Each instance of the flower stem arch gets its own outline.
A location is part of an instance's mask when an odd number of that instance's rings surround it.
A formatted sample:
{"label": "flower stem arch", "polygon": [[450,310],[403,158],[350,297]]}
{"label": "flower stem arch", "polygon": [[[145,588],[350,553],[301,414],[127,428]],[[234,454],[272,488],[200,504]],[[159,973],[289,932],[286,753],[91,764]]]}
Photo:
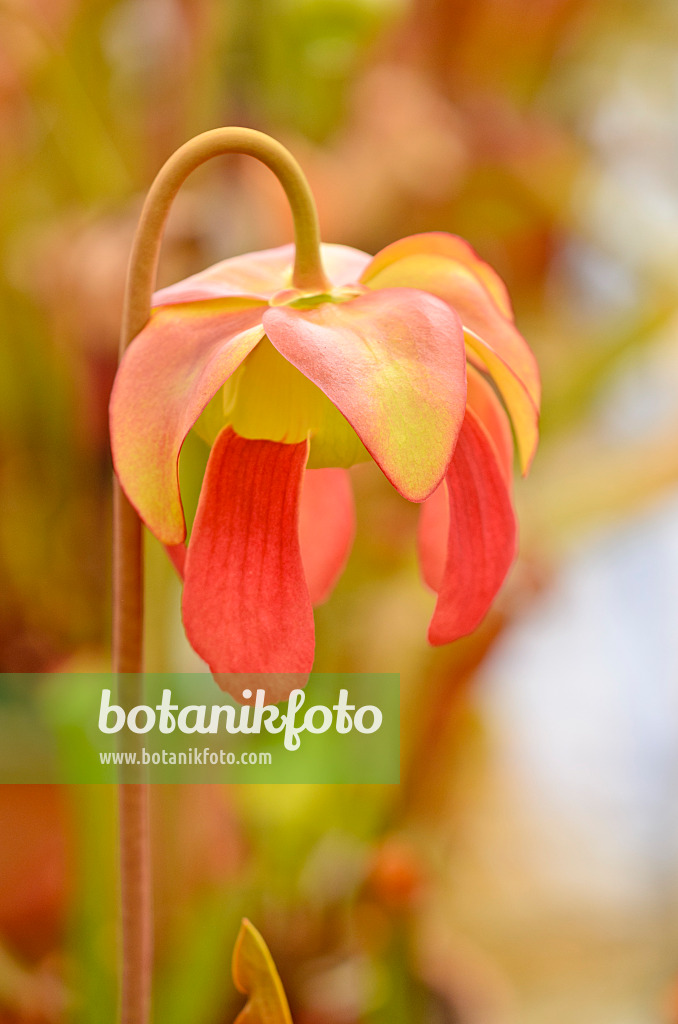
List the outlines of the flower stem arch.
{"label": "flower stem arch", "polygon": [[[192,171],[214,157],[228,154],[251,155],[275,173],[287,196],[293,217],[295,238],[294,287],[303,291],[322,293],[330,288],[321,262],[318,218],[312,194],[299,164],[284,146],[262,132],[240,127],[224,127],[200,134],[179,148],[161,168],[148,193],[135,234],[128,267],[120,343],[120,357],[149,320],[164,229],[174,198]],[[151,1001],[152,946],[151,872],[149,838],[149,795],[141,767],[127,772],[119,787],[119,822],[122,961],[119,1024],[148,1024]],[[114,595],[113,638],[113,670],[118,674],[120,703],[126,710],[143,702],[143,549],[141,521],[114,478],[113,561]]]}

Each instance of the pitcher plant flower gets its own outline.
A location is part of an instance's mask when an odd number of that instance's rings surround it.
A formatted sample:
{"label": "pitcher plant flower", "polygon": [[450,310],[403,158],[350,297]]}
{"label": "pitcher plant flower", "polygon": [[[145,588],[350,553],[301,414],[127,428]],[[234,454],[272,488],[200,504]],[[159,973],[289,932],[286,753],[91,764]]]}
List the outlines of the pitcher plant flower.
{"label": "pitcher plant flower", "polygon": [[[461,238],[445,233],[423,233],[394,242],[372,257],[348,246],[317,244],[305,268],[299,254],[303,228],[296,222],[297,244],[231,258],[154,294],[152,315],[124,353],[111,397],[110,426],[115,471],[126,496],[144,523],[168,550],[183,579],[182,614],[188,640],[218,679],[228,673],[309,673],[314,659],[313,605],[327,598],[347,559],[354,532],[354,509],[348,467],[371,458],[404,499],[422,504],[419,532],[420,560],[425,581],[438,595],[428,635],[432,645],[446,644],[473,631],[484,617],[516,554],[516,528],[512,500],[513,434],[523,472],[527,471],[537,444],[540,389],[536,360],[515,325],[507,290],[498,275]],[[191,429],[211,446],[189,543],[177,471],[180,451]]]}

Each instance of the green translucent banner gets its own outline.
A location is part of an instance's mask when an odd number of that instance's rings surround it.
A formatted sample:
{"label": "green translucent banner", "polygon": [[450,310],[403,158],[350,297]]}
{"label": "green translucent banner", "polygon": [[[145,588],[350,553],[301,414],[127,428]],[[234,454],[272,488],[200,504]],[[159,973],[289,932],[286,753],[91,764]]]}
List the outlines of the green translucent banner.
{"label": "green translucent banner", "polygon": [[109,673],[67,673],[59,674],[0,674],[0,783],[49,783],[82,784],[148,781],[152,783],[250,783],[387,784],[399,782],[400,700],[397,674],[313,674],[304,687],[291,677],[289,699],[277,704],[267,702],[266,691],[280,685],[280,677],[255,676],[229,677],[229,687],[245,693],[251,703],[243,706],[219,689],[211,675],[167,673],[123,678],[121,687],[116,676]]}

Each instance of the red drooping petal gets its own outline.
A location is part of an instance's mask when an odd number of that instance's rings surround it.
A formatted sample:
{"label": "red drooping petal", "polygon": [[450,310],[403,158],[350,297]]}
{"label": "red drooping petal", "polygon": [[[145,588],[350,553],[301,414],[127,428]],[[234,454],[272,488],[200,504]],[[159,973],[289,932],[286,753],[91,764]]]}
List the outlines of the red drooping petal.
{"label": "red drooping petal", "polygon": [[440,590],[446,562],[449,527],[449,502],[447,485],[445,480],[422,505],[418,527],[418,550],[421,573],[425,584],[436,593]]}
{"label": "red drooping petal", "polygon": [[279,352],[327,395],[349,422],[384,473],[403,496],[413,501],[423,501],[441,481],[452,455],[464,413],[466,397],[465,354],[458,316],[441,300],[418,290],[399,288],[365,294],[344,303],[325,303],[310,309],[274,307],[264,313],[264,325],[268,338]]}
{"label": "red drooping petal", "polygon": [[316,605],[327,600],[344,568],[352,545],[355,533],[355,511],[352,488],[349,475],[345,469],[311,469],[305,472],[301,497],[299,531],[302,562],[312,603]]}
{"label": "red drooping petal", "polygon": [[[485,429],[493,446],[509,495],[513,489],[513,442],[510,424],[502,405],[489,383],[471,366],[467,366],[467,407]],[[424,581],[429,588],[436,592],[440,590],[446,562],[450,518],[448,488],[445,480],[422,505],[419,521],[418,542],[420,565]]]}
{"label": "red drooping petal", "polygon": [[235,305],[233,301],[222,300],[218,302],[165,308],[158,311],[131,344],[121,362],[111,396],[110,411],[111,444],[115,469],[125,493],[143,520],[161,541],[170,545],[181,543],[186,535],[177,470],[179,454],[186,435],[207,404],[263,336],[261,304]]}
{"label": "red drooping petal", "polygon": [[[225,297],[253,297],[266,301],[278,292],[292,287],[292,275],[295,249],[293,245],[286,245],[278,248],[236,256],[222,261],[184,280],[156,292],[153,298],[154,306],[192,302]],[[325,244],[321,248],[324,269],[331,283],[337,287],[355,283],[372,257],[356,249],[341,245]]]}
{"label": "red drooping petal", "polygon": [[310,674],[310,672],[250,673],[213,673],[214,680],[223,691],[227,692],[242,704],[255,705],[257,701],[257,692],[263,689],[265,696],[264,702],[266,705],[279,703],[288,700],[293,689],[303,689],[308,681]]}
{"label": "red drooping petal", "polygon": [[[244,673],[306,673],[311,670],[314,654],[314,626],[312,609],[300,555],[298,525],[301,483],[308,452],[308,441],[297,444],[242,439],[228,426],[218,435],[209,458],[186,558],[182,607],[184,624],[189,642],[215,674]],[[218,679],[222,686],[230,688],[227,681]]]}
{"label": "red drooping petal", "polygon": [[514,558],[516,549],[516,523],[511,501],[492,441],[473,413],[467,412],[446,480],[449,499],[449,525],[445,569],[439,587],[439,596],[429,630],[429,641],[435,645],[446,644],[470,633],[480,624],[505,578]]}

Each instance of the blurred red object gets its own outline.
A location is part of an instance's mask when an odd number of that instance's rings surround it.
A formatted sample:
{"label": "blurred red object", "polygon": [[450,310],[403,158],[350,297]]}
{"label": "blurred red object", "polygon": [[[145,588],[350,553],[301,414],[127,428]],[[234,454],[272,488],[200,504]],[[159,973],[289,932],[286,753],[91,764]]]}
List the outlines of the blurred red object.
{"label": "blurred red object", "polygon": [[423,892],[424,872],[421,857],[412,845],[405,840],[392,836],[375,851],[368,877],[370,889],[380,902],[389,909],[398,911],[409,909],[417,904]]}
{"label": "blurred red object", "polygon": [[62,787],[46,785],[1,785],[0,790],[0,833],[3,837],[0,847],[0,931],[5,944],[25,959],[32,960],[40,958],[57,947],[61,938],[71,881],[66,801]]}

